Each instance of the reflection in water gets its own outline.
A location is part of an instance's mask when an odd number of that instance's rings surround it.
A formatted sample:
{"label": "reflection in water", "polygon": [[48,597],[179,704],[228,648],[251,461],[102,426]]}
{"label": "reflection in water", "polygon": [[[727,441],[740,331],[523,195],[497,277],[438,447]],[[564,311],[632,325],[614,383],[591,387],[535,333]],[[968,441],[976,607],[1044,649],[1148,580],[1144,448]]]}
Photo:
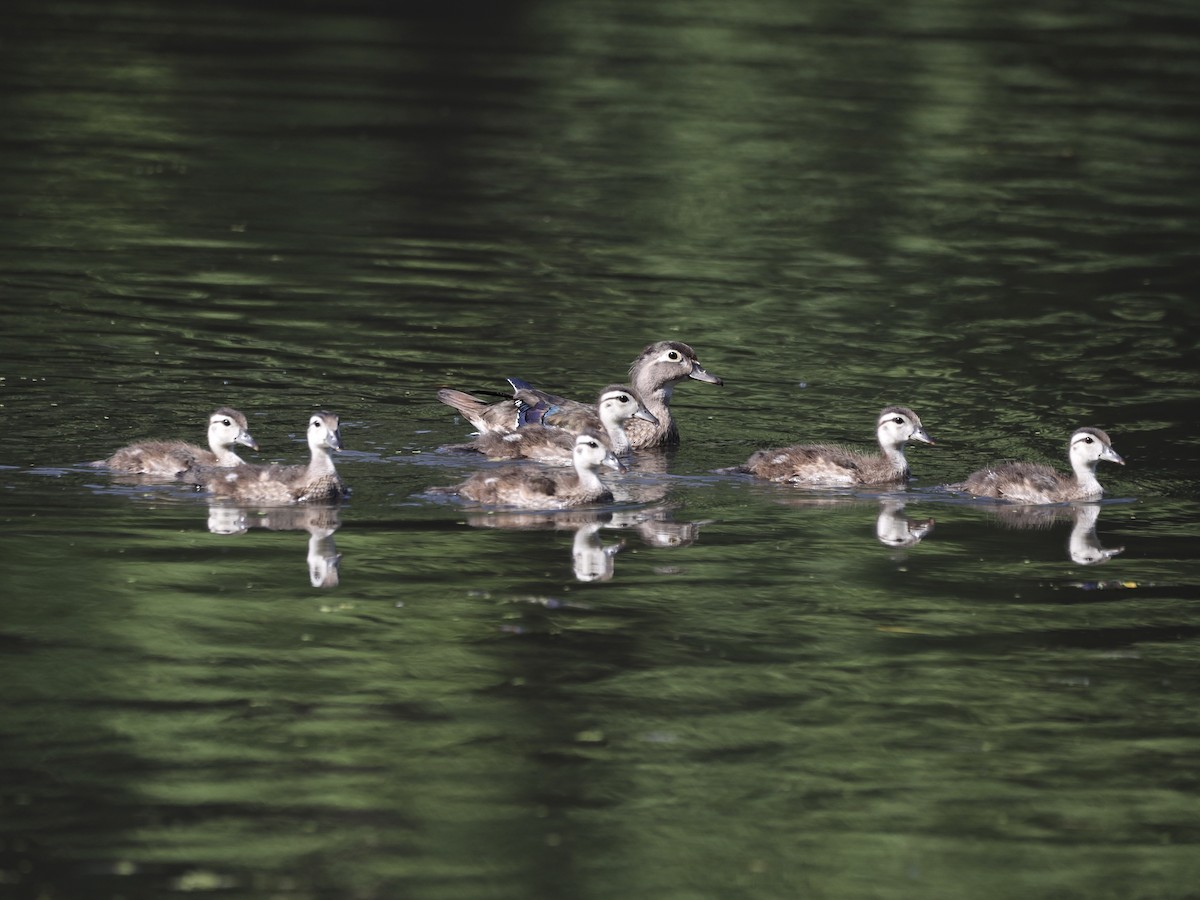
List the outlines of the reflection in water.
{"label": "reflection in water", "polygon": [[657,548],[677,548],[691,545],[697,541],[702,526],[711,524],[713,520],[677,521],[674,517],[675,506],[667,505],[645,509],[614,512],[610,527],[632,529],[647,546]]}
{"label": "reflection in water", "polygon": [[880,498],[880,505],[876,523],[876,535],[881,544],[897,548],[914,546],[926,537],[934,528],[935,520],[931,518],[921,519],[913,519],[904,514],[905,502],[896,498]]}
{"label": "reflection in water", "polygon": [[672,507],[662,507],[629,511],[618,511],[594,509],[559,512],[518,512],[476,513],[468,516],[467,521],[471,527],[522,530],[574,530],[572,557],[575,577],[582,582],[607,581],[613,578],[615,571],[615,557],[626,545],[625,539],[611,544],[603,544],[600,533],[603,528],[632,529],[646,545],[655,548],[675,548],[690,545],[696,541],[701,527],[707,521],[679,522],[674,520]]}
{"label": "reflection in water", "polygon": [[[876,537],[880,543],[893,548],[903,548],[915,546],[934,530],[935,522],[933,518],[912,519],[905,512],[906,501],[897,495],[879,496],[879,504],[875,526]],[[863,497],[819,497],[780,495],[774,499],[784,505],[795,507],[829,507],[866,506]]]}
{"label": "reflection in water", "polygon": [[341,554],[337,551],[333,536],[340,526],[340,509],[336,506],[307,505],[302,507],[286,507],[259,509],[220,504],[210,504],[208,508],[208,528],[211,533],[224,535],[241,534],[255,527],[275,531],[308,530],[307,562],[312,587],[331,588],[339,584]]}
{"label": "reflection in water", "polygon": [[604,524],[598,521],[579,526],[576,530],[572,546],[573,569],[576,579],[582,582],[603,581],[611,580],[615,572],[615,556],[625,545],[624,541],[604,546],[598,534]]}
{"label": "reflection in water", "polygon": [[1066,506],[1024,505],[998,506],[992,512],[1003,525],[1009,528],[1035,530],[1052,528],[1058,521],[1071,520],[1072,526],[1067,546],[1070,558],[1077,564],[1088,565],[1103,563],[1123,552],[1124,547],[1104,548],[1096,533],[1096,525],[1102,507],[1092,502]]}

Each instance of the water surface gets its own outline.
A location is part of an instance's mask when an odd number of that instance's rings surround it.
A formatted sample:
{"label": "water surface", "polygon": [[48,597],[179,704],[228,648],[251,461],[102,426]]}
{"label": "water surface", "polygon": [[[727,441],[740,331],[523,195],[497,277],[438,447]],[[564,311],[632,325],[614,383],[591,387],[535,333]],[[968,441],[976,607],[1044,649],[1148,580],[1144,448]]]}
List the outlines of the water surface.
{"label": "water surface", "polygon": [[[1186,4],[872,4],[530,2],[509,6],[75,4],[56,1],[4,9],[0,245],[0,516],[6,589],[0,621],[0,892],[29,897],[158,897],[182,892],[234,897],[1193,897],[1200,878],[1198,459],[1191,425],[1200,391],[1197,304],[1200,22]],[[725,385],[682,384],[673,398],[683,445],[636,459],[612,508],[556,516],[483,513],[425,492],[465,476],[477,462],[439,449],[470,430],[435,398],[442,385],[500,397],[508,374],[583,397],[620,378],[645,344],[684,339]],[[339,412],[351,500],[337,511],[228,510],[182,485],[129,484],[84,464],[138,438],[201,438],[208,411],[226,403],[247,412],[264,460],[300,460],[310,410]],[[807,439],[868,445],[877,410],[895,402],[915,407],[938,445],[911,447],[912,484],[874,491],[802,491],[711,473],[760,449]],[[1009,513],[937,490],[995,458],[1065,464],[1066,437],[1080,423],[1104,427],[1129,465],[1100,469],[1107,499],[1083,509]]]}

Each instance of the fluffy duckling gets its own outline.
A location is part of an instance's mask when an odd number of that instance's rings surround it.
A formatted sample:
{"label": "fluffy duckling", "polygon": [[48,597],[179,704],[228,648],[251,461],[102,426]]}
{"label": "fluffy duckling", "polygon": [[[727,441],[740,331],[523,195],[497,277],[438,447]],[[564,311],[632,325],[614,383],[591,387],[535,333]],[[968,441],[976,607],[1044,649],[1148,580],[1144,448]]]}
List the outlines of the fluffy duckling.
{"label": "fluffy duckling", "polygon": [[627,386],[618,384],[609,385],[602,390],[595,405],[565,400],[535,389],[516,379],[510,379],[514,386],[519,385],[514,397],[518,409],[522,431],[532,424],[548,426],[564,430],[574,435],[589,432],[607,436],[610,448],[618,455],[629,453],[632,448],[627,429],[631,419],[636,417],[656,426],[660,424],[658,418],[648,410],[636,391]]}
{"label": "fluffy duckling", "polygon": [[635,416],[657,424],[657,421],[631,389],[621,385],[611,385],[602,390],[595,407],[574,403],[570,409],[557,413],[549,402],[551,396],[529,389],[518,389],[516,399],[522,416],[534,422],[507,433],[491,432],[481,434],[471,443],[452,448],[478,451],[493,459],[527,458],[554,465],[572,465],[576,435],[589,432],[600,437],[615,454],[629,453],[630,444],[626,431],[627,423]]}
{"label": "fluffy duckling", "polygon": [[208,436],[209,450],[181,441],[148,441],[122,447],[106,460],[96,461],[91,465],[106,467],[119,473],[169,478],[175,478],[190,469],[200,467],[230,467],[245,464],[233,449],[236,443],[258,450],[258,445],[249,432],[247,418],[239,411],[224,406],[213,412],[208,419]]}
{"label": "fluffy duckling", "polygon": [[745,464],[717,471],[723,474],[746,473],[771,481],[814,486],[867,485],[885,484],[904,480],[910,474],[903,448],[908,440],[934,444],[915,412],[906,407],[890,406],[880,412],[875,433],[882,453],[876,454],[860,452],[833,445],[819,444],[761,450],[753,454]]}
{"label": "fluffy duckling", "polygon": [[279,505],[311,501],[331,501],[340,499],[348,493],[334,466],[332,452],[341,450],[338,415],[323,411],[312,414],[308,422],[307,440],[312,460],[306,465],[244,465],[225,470],[209,472],[202,483],[212,494],[241,503],[268,505]]}
{"label": "fluffy duckling", "polygon": [[977,496],[1028,504],[1043,504],[1098,499],[1103,495],[1103,489],[1096,477],[1096,465],[1102,460],[1124,465],[1125,461],[1113,448],[1109,436],[1098,428],[1080,427],[1072,434],[1067,448],[1073,474],[1063,474],[1046,465],[1024,462],[1005,462],[976,471],[962,482],[945,486],[949,489]]}
{"label": "fluffy duckling", "polygon": [[574,438],[573,471],[545,469],[526,466],[511,466],[480,471],[455,487],[434,489],[439,493],[453,493],[482,504],[537,509],[559,509],[611,501],[613,496],[600,479],[597,471],[603,466],[619,471],[624,468],[598,435],[586,432]]}
{"label": "fluffy duckling", "polygon": [[[647,346],[631,365],[629,371],[631,385],[658,423],[653,425],[648,419],[630,420],[625,427],[631,449],[637,450],[679,443],[679,430],[671,415],[669,406],[675,385],[689,378],[703,382],[721,385],[723,380],[707,371],[700,365],[694,349],[685,343],[674,341],[660,341]],[[438,391],[438,399],[454,408],[482,434],[492,431],[514,431],[522,422],[518,400],[508,400],[492,404],[460,391],[445,389]],[[542,396],[551,402],[544,414],[548,416],[579,407],[595,410],[588,405],[547,394]],[[529,384],[518,379],[508,379],[516,392],[531,388]],[[558,424],[552,420],[542,424]]]}

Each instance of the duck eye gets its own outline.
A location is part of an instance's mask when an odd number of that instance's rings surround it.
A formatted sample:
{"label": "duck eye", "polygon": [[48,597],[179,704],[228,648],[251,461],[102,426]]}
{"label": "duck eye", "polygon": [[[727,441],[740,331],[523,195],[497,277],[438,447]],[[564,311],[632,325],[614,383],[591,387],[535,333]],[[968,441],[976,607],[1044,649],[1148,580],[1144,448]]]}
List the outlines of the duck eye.
{"label": "duck eye", "polygon": [[893,419],[894,423],[898,425],[904,424],[905,418],[898,416]]}
{"label": "duck eye", "polygon": [[672,361],[676,361],[680,360],[681,356],[677,351],[672,350],[668,354],[668,358]]}
{"label": "duck eye", "polygon": [[226,427],[230,427],[232,423],[231,423],[230,419],[227,418],[222,420],[221,424],[222,424]]}
{"label": "duck eye", "polygon": [[1090,444],[1094,443],[1094,442],[1093,438],[1089,436],[1084,438],[1085,443]]}
{"label": "duck eye", "polygon": [[629,402],[630,398],[626,395],[621,395],[617,397],[618,402],[623,404]]}

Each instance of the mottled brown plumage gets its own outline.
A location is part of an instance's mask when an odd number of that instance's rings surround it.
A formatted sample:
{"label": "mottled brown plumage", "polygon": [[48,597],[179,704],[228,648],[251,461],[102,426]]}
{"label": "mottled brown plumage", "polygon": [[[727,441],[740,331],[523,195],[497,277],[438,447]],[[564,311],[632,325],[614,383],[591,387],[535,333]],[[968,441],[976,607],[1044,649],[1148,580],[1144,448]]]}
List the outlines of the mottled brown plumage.
{"label": "mottled brown plumage", "polygon": [[1102,460],[1124,465],[1124,459],[1112,448],[1109,436],[1099,428],[1081,427],[1073,433],[1068,444],[1068,454],[1074,473],[1064,474],[1047,465],[1025,462],[1003,462],[974,472],[962,482],[945,486],[949,490],[967,493],[975,496],[1031,504],[1044,504],[1096,499],[1102,496],[1103,489],[1096,477],[1096,465]]}
{"label": "mottled brown plumage", "polygon": [[[675,385],[688,378],[719,385],[722,379],[707,372],[699,363],[694,350],[687,344],[675,341],[661,341],[647,346],[630,366],[629,373],[633,389],[657,423],[644,418],[628,420],[625,429],[632,450],[643,449],[679,443],[679,430],[670,414],[669,404]],[[492,404],[458,390],[443,389],[438,392],[438,399],[456,409],[481,433],[514,431],[519,427],[519,403],[521,390],[530,390],[530,386],[516,379],[511,379],[518,397]],[[534,390],[526,398],[533,406],[543,402],[546,407],[544,424],[564,426],[554,419],[559,416],[574,416],[582,409],[597,412],[592,405]]]}
{"label": "mottled brown plumage", "polygon": [[745,473],[771,481],[814,486],[861,485],[885,484],[904,480],[909,473],[903,445],[910,439],[933,444],[916,413],[906,407],[892,406],[882,410],[878,418],[876,432],[881,454],[866,453],[828,444],[799,445],[757,451],[744,464],[719,471],[723,473]]}
{"label": "mottled brown plumage", "polygon": [[599,478],[598,469],[605,466],[619,470],[623,467],[597,434],[582,434],[574,438],[573,470],[549,469],[527,465],[495,468],[479,471],[455,487],[434,489],[437,493],[452,493],[485,505],[539,509],[558,509],[611,501],[612,495]]}
{"label": "mottled brown plumage", "polygon": [[208,450],[187,442],[158,440],[142,442],[121,448],[107,459],[95,462],[91,465],[106,467],[119,473],[164,478],[176,478],[190,469],[200,467],[227,467],[245,464],[232,448],[237,443],[258,450],[258,445],[249,432],[246,417],[239,411],[225,407],[213,411],[208,420]]}
{"label": "mottled brown plumage", "polygon": [[215,496],[229,499],[235,502],[265,505],[282,505],[304,502],[337,500],[346,495],[347,490],[337,473],[331,454],[341,449],[338,416],[328,412],[316,412],[309,419],[307,439],[311,454],[310,462],[305,465],[245,465],[205,473],[200,483]]}
{"label": "mottled brown plumage", "polygon": [[472,442],[446,449],[477,451],[493,459],[531,459],[553,465],[571,465],[576,436],[581,433],[596,434],[616,454],[629,452],[629,441],[625,430],[628,422],[635,416],[657,423],[631,389],[620,385],[610,385],[601,392],[596,406],[574,403],[560,413],[544,394],[527,389],[517,391],[516,398],[529,412],[528,417],[542,419],[546,424],[527,424],[507,433],[490,432],[481,434]]}
{"label": "mottled brown plumage", "polygon": [[657,426],[660,422],[647,408],[636,391],[626,385],[615,384],[604,387],[594,405],[560,398],[532,388],[519,389],[514,396],[522,413],[523,431],[531,422],[564,430],[574,435],[589,432],[606,437],[610,448],[617,454],[624,454],[632,450],[627,430],[632,419],[638,418]]}

